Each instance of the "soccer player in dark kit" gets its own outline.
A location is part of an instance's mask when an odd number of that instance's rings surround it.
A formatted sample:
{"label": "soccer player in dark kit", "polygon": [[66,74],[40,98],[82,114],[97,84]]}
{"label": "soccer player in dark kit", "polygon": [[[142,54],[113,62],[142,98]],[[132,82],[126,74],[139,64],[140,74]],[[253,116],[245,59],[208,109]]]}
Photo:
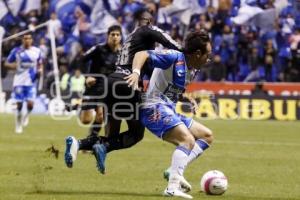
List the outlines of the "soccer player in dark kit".
{"label": "soccer player in dark kit", "polygon": [[[73,163],[76,159],[78,150],[93,150],[95,156],[97,160],[97,166],[99,171],[103,174],[105,173],[105,160],[107,153],[112,151],[131,147],[140,141],[141,141],[144,135],[144,127],[137,118],[136,114],[137,112],[136,108],[139,101],[140,91],[133,91],[128,85],[124,79],[127,76],[132,73],[132,64],[133,58],[136,52],[144,50],[149,50],[154,49],[157,42],[170,49],[181,50],[182,47],[167,34],[157,27],[151,24],[152,16],[148,11],[141,11],[136,14],[137,20],[137,26],[124,42],[116,64],[116,71],[108,77],[108,94],[103,101],[107,106],[110,112],[107,123],[106,134],[109,138],[99,137],[88,137],[77,141],[73,136],[66,137],[66,143],[65,162],[68,167],[72,167]],[[121,119],[126,119],[128,126],[128,130],[123,133],[120,132]],[[140,75],[141,78],[145,74],[151,77],[152,69],[146,66],[145,65]],[[112,113],[112,107],[117,112]],[[119,107],[115,105],[120,105]]]}
{"label": "soccer player in dark kit", "polygon": [[[103,107],[99,104],[100,102],[101,95],[104,95],[106,77],[110,74],[115,71],[115,63],[117,59],[117,56],[121,47],[121,38],[122,34],[121,27],[117,25],[114,25],[108,28],[107,37],[107,42],[104,44],[98,44],[89,49],[83,56],[83,62],[90,62],[90,65],[85,72],[87,74],[86,81],[86,89],[83,95],[83,100],[80,115],[80,119],[83,124],[89,124],[93,122],[88,135],[97,136],[101,128],[101,125],[103,121]],[[93,120],[93,110],[95,110],[96,114],[94,121]]]}

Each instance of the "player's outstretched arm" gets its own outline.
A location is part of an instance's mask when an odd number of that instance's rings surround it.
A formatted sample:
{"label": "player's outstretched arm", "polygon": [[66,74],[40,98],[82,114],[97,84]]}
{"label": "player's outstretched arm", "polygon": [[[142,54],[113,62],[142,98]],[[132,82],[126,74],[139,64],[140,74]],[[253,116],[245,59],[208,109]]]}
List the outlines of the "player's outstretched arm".
{"label": "player's outstretched arm", "polygon": [[6,68],[15,70],[17,67],[17,62],[11,62],[11,63],[6,61],[4,65]]}
{"label": "player's outstretched arm", "polygon": [[135,54],[133,61],[133,69],[132,74],[126,77],[125,78],[126,82],[128,83],[129,87],[133,87],[134,90],[137,90],[138,88],[138,84],[139,80],[140,72],[143,66],[149,57],[149,53],[146,51],[140,51]]}

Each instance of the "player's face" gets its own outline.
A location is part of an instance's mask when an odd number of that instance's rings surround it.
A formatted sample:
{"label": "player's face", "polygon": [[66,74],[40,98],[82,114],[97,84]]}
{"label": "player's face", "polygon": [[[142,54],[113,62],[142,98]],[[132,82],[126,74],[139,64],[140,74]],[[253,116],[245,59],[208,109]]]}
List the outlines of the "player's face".
{"label": "player's face", "polygon": [[113,31],[109,33],[108,38],[108,44],[111,45],[115,46],[120,44],[121,40],[121,34],[120,32],[116,30],[117,31]]}
{"label": "player's face", "polygon": [[25,48],[27,48],[31,46],[33,42],[32,37],[31,35],[25,35],[23,38],[23,44]]}
{"label": "player's face", "polygon": [[193,68],[198,69],[203,65],[210,61],[211,57],[211,54],[212,48],[210,43],[207,43],[207,52],[203,54],[199,51],[195,52],[187,57],[188,61],[188,65]]}

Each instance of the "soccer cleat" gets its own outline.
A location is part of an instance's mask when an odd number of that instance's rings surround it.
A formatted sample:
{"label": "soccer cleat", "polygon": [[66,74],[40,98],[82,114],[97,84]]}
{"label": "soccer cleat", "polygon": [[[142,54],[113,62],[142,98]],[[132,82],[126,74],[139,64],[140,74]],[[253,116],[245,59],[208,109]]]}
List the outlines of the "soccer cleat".
{"label": "soccer cleat", "polygon": [[76,137],[70,136],[69,135],[66,139],[66,143],[65,158],[65,162],[67,166],[67,167],[72,168],[73,164],[76,159],[78,151],[79,146],[78,145],[78,141],[74,138]]}
{"label": "soccer cleat", "polygon": [[[192,188],[192,187],[188,182],[183,176],[180,176],[178,177],[180,181],[180,188],[183,192],[187,193],[185,192],[190,192]],[[168,169],[164,171],[163,175],[164,179],[166,179],[168,181],[170,176],[170,172],[171,168],[168,168]]]}
{"label": "soccer cleat", "polygon": [[29,115],[28,114],[24,115],[24,116],[22,120],[22,124],[24,127],[28,126],[29,122]]}
{"label": "soccer cleat", "polygon": [[102,144],[97,143],[93,145],[93,152],[95,157],[97,161],[97,167],[100,172],[100,173],[105,174],[105,166],[106,152],[107,154],[106,149],[106,147]]}
{"label": "soccer cleat", "polygon": [[193,199],[193,197],[191,195],[187,194],[182,191],[178,189],[172,189],[166,188],[163,193],[164,196],[173,197],[180,197],[188,199]]}

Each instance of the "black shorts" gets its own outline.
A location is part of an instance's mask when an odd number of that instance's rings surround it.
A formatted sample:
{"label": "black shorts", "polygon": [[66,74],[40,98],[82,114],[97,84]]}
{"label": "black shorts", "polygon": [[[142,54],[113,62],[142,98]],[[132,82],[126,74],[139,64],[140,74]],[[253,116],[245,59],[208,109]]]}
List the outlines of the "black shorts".
{"label": "black shorts", "polygon": [[83,94],[83,98],[82,103],[81,110],[85,110],[96,109],[96,107],[100,106],[103,101],[103,99],[106,97],[103,95],[105,89],[102,82],[101,83],[97,81],[98,82],[94,85],[90,87],[87,87],[87,85],[85,91]]}
{"label": "black shorts", "polygon": [[138,107],[140,100],[140,92],[136,91],[135,91],[130,87],[128,87],[128,85],[124,79],[127,75],[120,73],[113,73],[108,76],[108,94],[104,100],[103,102],[106,104],[108,111],[113,117],[115,116],[119,118],[124,118],[128,119],[133,118],[131,119],[136,119],[138,114]]}

